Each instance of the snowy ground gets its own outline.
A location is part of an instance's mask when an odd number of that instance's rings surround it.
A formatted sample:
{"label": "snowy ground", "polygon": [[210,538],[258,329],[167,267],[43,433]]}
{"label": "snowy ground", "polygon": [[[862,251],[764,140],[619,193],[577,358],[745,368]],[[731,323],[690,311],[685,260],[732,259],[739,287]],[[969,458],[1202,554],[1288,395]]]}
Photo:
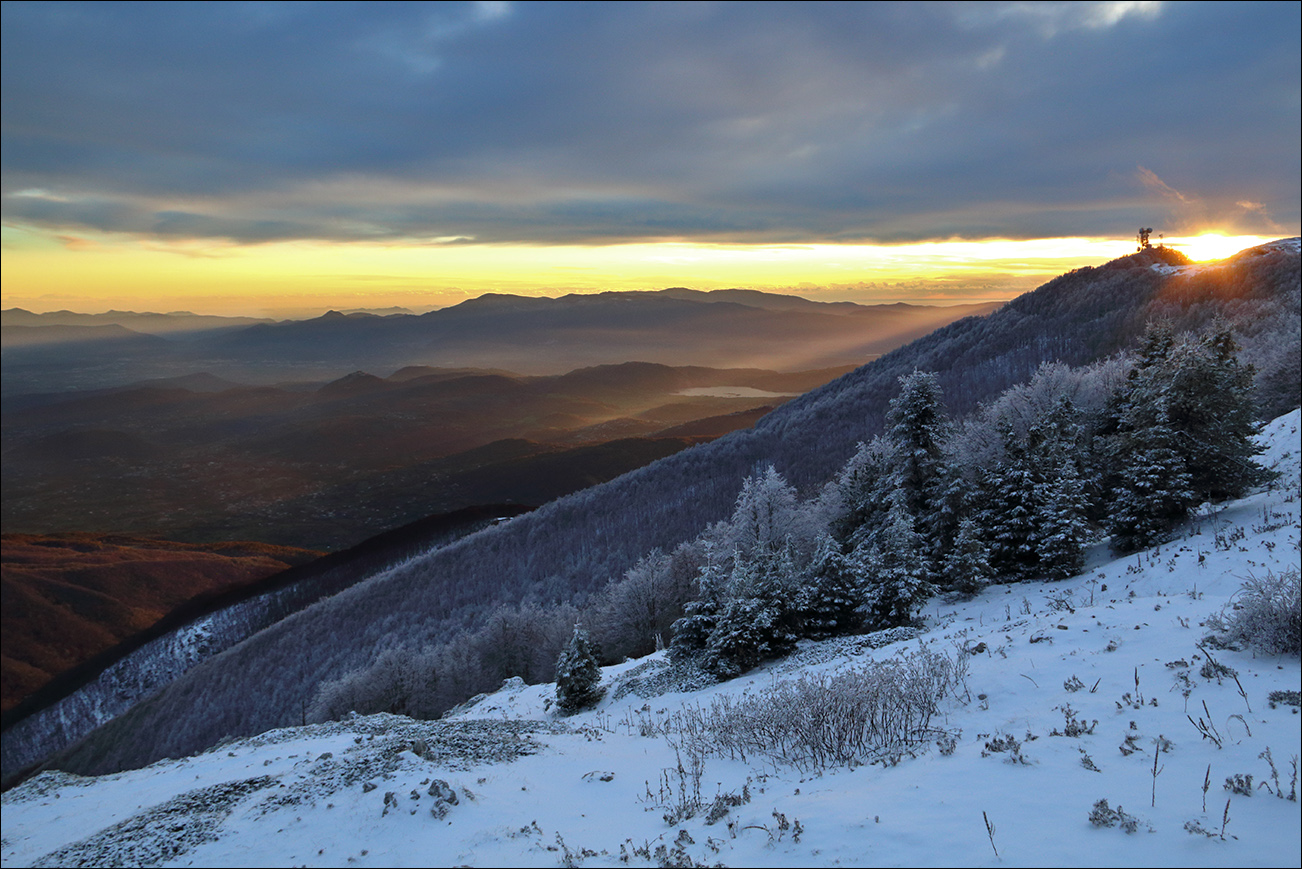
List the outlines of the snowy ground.
{"label": "snowy ground", "polygon": [[[795,655],[734,681],[695,692],[650,694],[666,669],[659,655],[605,670],[606,698],[596,710],[562,720],[550,713],[551,686],[508,685],[444,722],[419,722],[388,715],[277,731],[136,771],[92,779],[46,773],[3,796],[3,865],[335,866],[882,865],[1060,865],[1299,866],[1302,855],[1298,802],[1272,795],[1275,784],[1263,752],[1269,749],[1287,797],[1302,744],[1298,702],[1270,704],[1269,694],[1302,688],[1299,659],[1211,650],[1237,677],[1211,678],[1200,622],[1224,606],[1246,577],[1299,565],[1299,414],[1295,411],[1270,426],[1266,461],[1284,473],[1273,489],[1201,514],[1182,538],[1150,552],[1115,560],[1100,548],[1084,574],[1065,582],[996,586],[970,602],[934,601],[923,634],[878,645],[857,639],[803,645]],[[699,778],[701,811],[668,824],[666,815],[694,802],[697,777],[664,732],[645,736],[686,706],[708,705],[715,696],[754,693],[800,674],[829,673],[908,653],[921,644],[955,655],[968,648],[967,694],[947,703],[937,725],[957,739],[950,754],[933,742],[896,763],[804,771],[763,757],[705,759]],[[1135,832],[1090,824],[1091,809],[1100,798],[1137,820]],[[1226,790],[1226,777],[1252,775],[1251,795]],[[708,812],[719,795],[736,795],[725,814]],[[1070,717],[1091,731],[1067,737],[1070,706]],[[1221,744],[1199,734],[1198,720]]]}

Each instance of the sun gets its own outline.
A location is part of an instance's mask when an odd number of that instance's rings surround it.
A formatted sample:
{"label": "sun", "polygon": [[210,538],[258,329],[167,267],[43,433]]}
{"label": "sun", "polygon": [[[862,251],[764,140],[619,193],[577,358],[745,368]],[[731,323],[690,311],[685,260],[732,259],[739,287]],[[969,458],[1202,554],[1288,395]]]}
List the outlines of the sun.
{"label": "sun", "polygon": [[1166,244],[1177,249],[1196,262],[1219,260],[1233,255],[1244,249],[1262,244],[1268,240],[1258,236],[1228,236],[1220,232],[1208,231],[1196,236],[1169,238],[1165,240]]}

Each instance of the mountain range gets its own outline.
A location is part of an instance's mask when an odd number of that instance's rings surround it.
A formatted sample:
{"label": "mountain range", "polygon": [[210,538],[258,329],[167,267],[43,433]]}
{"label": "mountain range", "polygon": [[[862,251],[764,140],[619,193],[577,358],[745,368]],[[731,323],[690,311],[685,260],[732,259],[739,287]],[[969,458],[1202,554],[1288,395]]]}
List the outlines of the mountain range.
{"label": "mountain range", "polygon": [[998,303],[941,307],[814,302],[783,295],[744,290],[703,291],[677,290],[575,294],[554,298],[489,294],[422,315],[329,312],[314,319],[287,321],[124,313],[92,315],[36,314],[15,308],[2,312],[4,395],[122,386],[135,381],[173,376],[178,370],[204,371],[236,381],[265,385],[283,381],[331,381],[358,369],[381,373],[412,365],[513,370],[526,375],[557,374],[579,368],[632,361],[721,368],[762,368],[788,371],[856,365],[962,317],[990,312]]}

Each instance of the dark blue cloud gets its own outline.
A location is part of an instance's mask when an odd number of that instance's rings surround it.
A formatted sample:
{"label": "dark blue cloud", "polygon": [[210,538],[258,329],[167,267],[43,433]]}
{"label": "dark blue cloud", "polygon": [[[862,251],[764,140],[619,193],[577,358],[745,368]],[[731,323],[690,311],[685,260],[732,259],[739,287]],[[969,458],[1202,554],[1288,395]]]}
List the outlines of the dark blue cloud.
{"label": "dark blue cloud", "polygon": [[[6,4],[2,7],[3,218],[47,226],[240,239],[474,237],[481,240],[560,242],[682,237],[740,241],[1129,233],[1130,224],[1237,218],[1243,230],[1297,232],[1300,199],[1299,4],[1194,3],[1135,9],[1127,4],[227,4]],[[1183,195],[1183,200],[1156,191],[1141,166]]]}

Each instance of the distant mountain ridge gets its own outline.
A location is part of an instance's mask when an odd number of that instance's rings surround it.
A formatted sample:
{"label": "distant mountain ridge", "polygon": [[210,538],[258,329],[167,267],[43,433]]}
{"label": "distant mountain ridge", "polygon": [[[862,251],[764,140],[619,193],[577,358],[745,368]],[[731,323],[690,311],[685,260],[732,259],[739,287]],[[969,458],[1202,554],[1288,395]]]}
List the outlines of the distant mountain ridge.
{"label": "distant mountain ridge", "polygon": [[37,327],[60,326],[77,326],[90,327],[116,325],[138,332],[161,335],[222,328],[242,327],[271,321],[267,318],[202,315],[186,311],[163,313],[110,310],[99,314],[87,314],[64,310],[42,313],[36,313],[20,308],[10,308],[0,311],[0,323],[3,327],[18,326]]}
{"label": "distant mountain ridge", "polygon": [[[360,368],[373,374],[408,367],[507,369],[537,376],[633,359],[678,366],[746,367],[791,371],[859,364],[963,316],[989,313],[998,303],[949,307],[825,303],[749,289],[703,292],[681,289],[573,294],[554,298],[489,293],[453,306],[418,315],[336,311],[315,318],[280,321],[116,312],[89,316],[63,312],[41,316],[14,308],[4,312],[4,377],[0,385],[5,395],[107,386],[201,370],[234,381],[266,384],[284,380],[333,379]],[[79,341],[109,324],[134,331],[118,336],[124,339],[115,359],[111,343]],[[145,349],[124,341],[129,334],[155,342]]]}

